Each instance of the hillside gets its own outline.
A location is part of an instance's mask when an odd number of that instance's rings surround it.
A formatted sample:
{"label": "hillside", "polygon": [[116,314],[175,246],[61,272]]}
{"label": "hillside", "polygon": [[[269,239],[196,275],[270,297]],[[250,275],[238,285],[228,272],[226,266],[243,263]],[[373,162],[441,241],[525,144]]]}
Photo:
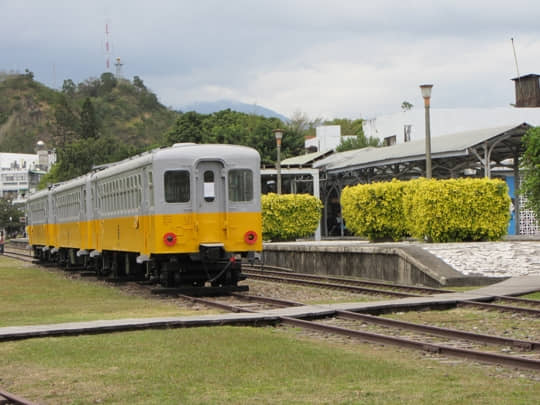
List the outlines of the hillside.
{"label": "hillside", "polygon": [[287,122],[289,121],[287,117],[272,110],[256,104],[248,104],[237,101],[224,99],[212,102],[202,102],[194,103],[184,106],[180,109],[185,112],[192,111],[202,114],[210,114],[229,109],[234,111],[241,112],[251,115],[257,115],[269,118],[278,118],[283,122]]}
{"label": "hillside", "polygon": [[43,140],[50,147],[58,147],[79,137],[84,136],[85,124],[85,113],[83,106],[90,101],[95,129],[95,134],[101,137],[114,139],[133,150],[145,149],[151,145],[162,144],[164,134],[174,123],[178,116],[176,112],[169,110],[158,102],[156,95],[148,90],[140,78],[135,77],[133,83],[127,80],[117,80],[111,73],[103,73],[100,78],[89,79],[77,85],[70,80],[65,80],[61,92],[51,89],[33,80],[33,74],[28,71],[24,74],[0,74],[0,151],[7,152],[32,153],[37,140]]}

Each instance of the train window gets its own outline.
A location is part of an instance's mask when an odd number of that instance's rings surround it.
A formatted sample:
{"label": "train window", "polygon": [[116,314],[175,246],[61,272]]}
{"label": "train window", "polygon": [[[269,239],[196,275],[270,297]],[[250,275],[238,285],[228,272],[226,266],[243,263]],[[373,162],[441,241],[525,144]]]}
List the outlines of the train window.
{"label": "train window", "polygon": [[229,200],[234,202],[247,201],[251,201],[253,198],[253,174],[251,170],[245,169],[235,169],[229,171],[228,178],[228,182]]}
{"label": "train window", "polygon": [[214,172],[210,170],[206,170],[203,175],[204,179],[204,185],[203,189],[204,197],[205,201],[210,202],[214,201],[215,197],[215,189],[214,176]]}
{"label": "train window", "polygon": [[153,182],[152,173],[150,170],[148,173],[148,179],[149,197],[150,207],[153,207],[154,205],[154,197]]}
{"label": "train window", "polygon": [[182,170],[176,170],[174,171],[169,171],[165,172],[164,176],[165,194],[165,199],[167,203],[175,203],[188,202],[190,199],[190,189],[189,172]]}

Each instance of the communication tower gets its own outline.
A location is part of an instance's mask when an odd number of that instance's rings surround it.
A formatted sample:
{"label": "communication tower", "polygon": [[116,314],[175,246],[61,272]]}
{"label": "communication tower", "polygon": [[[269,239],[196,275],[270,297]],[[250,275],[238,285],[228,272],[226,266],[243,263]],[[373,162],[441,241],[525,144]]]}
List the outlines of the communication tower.
{"label": "communication tower", "polygon": [[109,71],[110,69],[110,49],[111,51],[109,40],[109,35],[110,33],[109,28],[109,24],[107,21],[105,24],[105,44],[106,64],[106,70]]}

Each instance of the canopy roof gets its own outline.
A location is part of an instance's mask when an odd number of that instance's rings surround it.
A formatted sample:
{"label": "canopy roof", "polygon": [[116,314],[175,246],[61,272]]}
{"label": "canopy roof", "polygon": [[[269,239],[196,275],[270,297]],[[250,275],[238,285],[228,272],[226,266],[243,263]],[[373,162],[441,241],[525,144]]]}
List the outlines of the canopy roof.
{"label": "canopy roof", "polygon": [[[521,138],[531,126],[526,123],[511,125],[500,127],[476,130],[441,136],[431,137],[431,151],[432,161],[456,158],[460,160],[467,159],[472,159],[471,164],[478,164],[479,160],[485,159],[487,154],[489,161],[499,163],[503,160],[514,157],[516,149],[520,149]],[[313,166],[329,173],[335,173],[365,168],[373,168],[402,163],[424,161],[426,156],[424,139],[385,147],[375,148],[371,147],[343,152],[334,154],[314,163]]]}

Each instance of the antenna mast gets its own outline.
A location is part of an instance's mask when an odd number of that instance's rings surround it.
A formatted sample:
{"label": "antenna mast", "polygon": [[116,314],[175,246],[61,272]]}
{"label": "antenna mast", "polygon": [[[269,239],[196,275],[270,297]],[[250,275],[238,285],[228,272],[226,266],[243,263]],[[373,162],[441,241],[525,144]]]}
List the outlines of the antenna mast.
{"label": "antenna mast", "polygon": [[520,76],[518,64],[516,52],[514,44],[514,40],[512,37],[511,40],[513,51],[515,62],[517,73],[518,81],[520,77]]}
{"label": "antenna mast", "polygon": [[109,30],[109,24],[107,21],[105,24],[105,42],[106,62],[106,70],[109,71],[110,69],[110,52],[109,35],[110,31]]}

